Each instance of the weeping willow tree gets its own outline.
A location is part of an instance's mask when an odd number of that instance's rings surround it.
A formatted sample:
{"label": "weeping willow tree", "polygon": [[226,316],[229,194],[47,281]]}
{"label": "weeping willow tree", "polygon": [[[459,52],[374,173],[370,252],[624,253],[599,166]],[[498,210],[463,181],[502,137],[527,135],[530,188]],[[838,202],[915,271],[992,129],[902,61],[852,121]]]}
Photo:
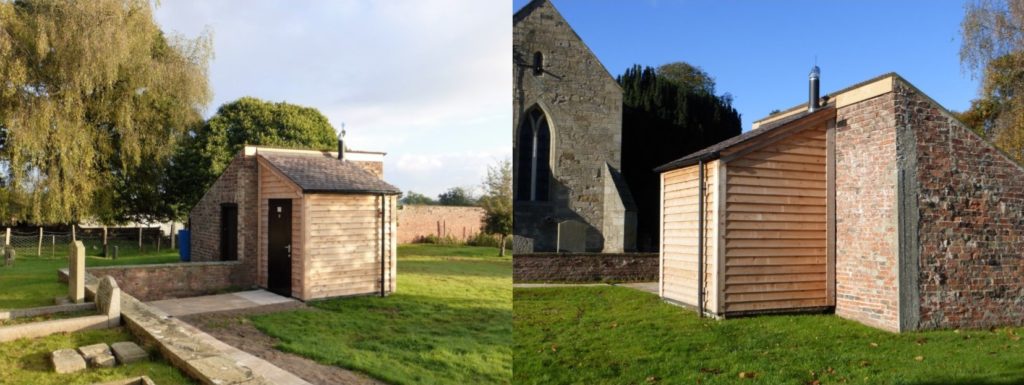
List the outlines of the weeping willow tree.
{"label": "weeping willow tree", "polygon": [[202,119],[201,113],[211,98],[206,71],[213,50],[208,32],[194,39],[165,35],[154,21],[150,0],[30,1],[0,1],[0,190],[0,222],[67,223],[88,217],[109,221],[127,215],[117,211],[123,200],[137,198],[138,192],[156,188],[136,185],[156,182],[160,178],[146,177],[168,157],[187,128]]}

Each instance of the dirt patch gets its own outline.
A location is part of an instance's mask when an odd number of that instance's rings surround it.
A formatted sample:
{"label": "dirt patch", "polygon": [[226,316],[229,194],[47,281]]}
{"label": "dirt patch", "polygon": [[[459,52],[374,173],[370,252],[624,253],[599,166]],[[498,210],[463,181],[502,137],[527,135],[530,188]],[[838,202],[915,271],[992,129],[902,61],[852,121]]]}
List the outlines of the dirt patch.
{"label": "dirt patch", "polygon": [[178,318],[191,324],[223,342],[263,359],[313,384],[320,385],[348,384],[355,385],[386,385],[386,383],[370,378],[366,375],[334,366],[321,364],[313,360],[275,349],[279,341],[272,337],[265,335],[249,322],[246,316],[298,309],[313,309],[302,303],[285,303],[244,309],[183,316]]}

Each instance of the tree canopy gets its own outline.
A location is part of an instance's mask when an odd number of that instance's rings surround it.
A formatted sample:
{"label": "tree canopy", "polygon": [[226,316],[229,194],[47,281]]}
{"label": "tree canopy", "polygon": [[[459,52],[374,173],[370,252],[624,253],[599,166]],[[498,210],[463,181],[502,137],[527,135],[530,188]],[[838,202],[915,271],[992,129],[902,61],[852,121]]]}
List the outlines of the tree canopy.
{"label": "tree canopy", "polygon": [[165,179],[167,200],[174,210],[176,218],[184,218],[188,212],[201,198],[206,189],[210,186],[245,145],[256,145],[319,150],[334,150],[338,147],[335,131],[326,117],[315,108],[280,102],[274,103],[251,97],[243,97],[232,102],[222,105],[212,117],[203,124],[195,127],[181,144],[172,158]]}
{"label": "tree canopy", "polygon": [[468,190],[462,187],[453,187],[442,193],[439,194],[437,202],[441,205],[454,206],[474,206],[478,204],[478,199]]}
{"label": "tree canopy", "polygon": [[485,211],[484,226],[484,231],[491,234],[498,234],[500,238],[500,255],[505,256],[506,237],[512,233],[513,214],[512,191],[512,172],[511,161],[507,159],[489,167],[483,185],[484,193],[478,201]]}
{"label": "tree canopy", "polygon": [[418,193],[413,191],[409,191],[401,198],[400,203],[404,205],[436,205],[437,201],[423,194]]}
{"label": "tree canopy", "polygon": [[1024,94],[1024,0],[977,0],[965,4],[965,15],[961,23],[962,43],[960,51],[961,64],[976,76],[980,74],[982,78],[981,94],[972,103],[970,108],[958,115],[962,121],[1019,162],[1024,163],[1024,102],[1018,95]]}
{"label": "tree canopy", "polygon": [[658,228],[660,178],[654,168],[741,133],[740,115],[732,106],[729,94],[715,95],[713,78],[698,67],[679,62],[655,68],[634,66],[617,78],[623,90],[622,174],[631,190],[637,209],[637,242],[639,249],[650,250],[657,246]]}
{"label": "tree canopy", "polygon": [[[42,223],[69,223],[87,216],[110,219],[120,214],[110,211],[128,196],[117,188],[127,181],[154,181],[153,177],[139,174],[171,155],[175,143],[191,124],[201,120],[201,112],[210,99],[206,67],[213,51],[208,33],[193,39],[164,35],[154,20],[149,0],[101,0],[77,2],[42,0],[0,2],[0,101],[0,220]],[[154,184],[143,189],[155,190]]]}

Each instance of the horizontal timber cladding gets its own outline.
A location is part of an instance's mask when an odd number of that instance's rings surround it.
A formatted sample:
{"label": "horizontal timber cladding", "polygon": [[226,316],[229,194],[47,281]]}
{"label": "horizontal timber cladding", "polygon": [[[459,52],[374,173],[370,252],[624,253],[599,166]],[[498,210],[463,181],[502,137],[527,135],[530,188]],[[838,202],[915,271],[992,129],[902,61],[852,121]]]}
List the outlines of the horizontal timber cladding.
{"label": "horizontal timber cladding", "polygon": [[[308,299],[352,295],[375,294],[380,293],[381,261],[381,197],[372,195],[328,194],[306,194],[304,210],[307,214],[305,226],[307,226],[305,279]],[[387,292],[393,292],[396,269],[396,204],[394,196],[386,196],[385,228],[384,241],[386,245],[384,259],[386,272]]]}
{"label": "horizontal timber cladding", "polygon": [[826,122],[815,122],[812,127],[795,132],[757,149],[750,150],[725,163],[724,263],[723,275],[723,313],[730,313],[785,310],[827,306],[826,247]]}
{"label": "horizontal timber cladding", "polygon": [[[662,221],[660,289],[662,297],[677,302],[696,307],[697,302],[698,215],[699,165],[683,168],[663,173]],[[719,161],[715,160],[704,164],[705,189],[704,194],[705,223],[704,228],[704,274],[703,291],[704,305],[708,312],[718,313],[718,263],[717,223],[718,213],[718,171]]]}

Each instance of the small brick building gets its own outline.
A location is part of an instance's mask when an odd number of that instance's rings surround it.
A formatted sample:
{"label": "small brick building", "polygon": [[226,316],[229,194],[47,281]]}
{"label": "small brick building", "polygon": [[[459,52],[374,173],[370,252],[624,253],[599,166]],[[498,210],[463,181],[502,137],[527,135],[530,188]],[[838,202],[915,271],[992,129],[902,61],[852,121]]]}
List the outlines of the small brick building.
{"label": "small brick building", "polygon": [[246,146],[233,160],[190,213],[192,261],[240,261],[243,278],[236,280],[303,300],[340,296],[389,293],[395,290],[397,229],[396,200],[400,190],[383,181],[383,153],[358,151],[328,152]]}
{"label": "small brick building", "polygon": [[1024,324],[1024,168],[954,118],[949,112],[898,75],[886,74],[818,99],[814,84],[810,102],[756,121],[751,131],[662,166],[662,227],[660,296],[717,316],[832,309],[838,316],[892,331]]}

